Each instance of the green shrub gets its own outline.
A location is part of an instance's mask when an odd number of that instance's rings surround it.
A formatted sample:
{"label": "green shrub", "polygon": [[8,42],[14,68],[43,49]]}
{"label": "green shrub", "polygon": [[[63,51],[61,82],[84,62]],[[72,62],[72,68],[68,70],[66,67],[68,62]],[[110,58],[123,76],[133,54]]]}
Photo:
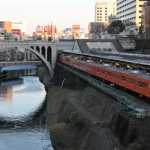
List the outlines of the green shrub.
{"label": "green shrub", "polygon": [[78,111],[74,111],[76,112],[72,112],[69,117],[69,123],[74,124],[75,122],[75,120],[79,113]]}
{"label": "green shrub", "polygon": [[62,96],[61,100],[62,104],[68,103],[67,102],[67,97],[66,96]]}

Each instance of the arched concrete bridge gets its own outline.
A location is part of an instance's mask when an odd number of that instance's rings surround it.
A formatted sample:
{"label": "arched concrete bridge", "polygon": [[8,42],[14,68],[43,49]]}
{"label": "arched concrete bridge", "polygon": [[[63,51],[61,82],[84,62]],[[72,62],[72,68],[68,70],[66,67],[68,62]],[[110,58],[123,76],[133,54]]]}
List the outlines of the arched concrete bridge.
{"label": "arched concrete bridge", "polygon": [[45,65],[50,74],[50,78],[52,78],[54,73],[53,69],[54,69],[56,63],[56,59],[57,55],[56,48],[56,44],[54,42],[38,41],[0,41],[0,50],[6,49],[13,48],[15,47],[19,49],[19,48],[23,48],[28,50],[32,52],[40,58],[40,59]]}

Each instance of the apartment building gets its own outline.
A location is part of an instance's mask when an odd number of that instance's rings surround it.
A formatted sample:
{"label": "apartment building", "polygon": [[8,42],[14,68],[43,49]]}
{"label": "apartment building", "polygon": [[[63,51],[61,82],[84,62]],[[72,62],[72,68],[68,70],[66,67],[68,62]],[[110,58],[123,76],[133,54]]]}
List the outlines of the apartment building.
{"label": "apartment building", "polygon": [[134,25],[139,26],[141,25],[141,19],[142,7],[144,3],[145,2],[148,0],[117,0],[117,20],[122,20],[123,23],[128,26]]}
{"label": "apartment building", "polygon": [[10,34],[11,33],[12,25],[10,21],[0,21],[0,28],[3,28],[7,31],[6,32]]}
{"label": "apartment building", "polygon": [[108,22],[108,16],[116,16],[116,3],[114,2],[96,2],[95,9],[95,22]]}

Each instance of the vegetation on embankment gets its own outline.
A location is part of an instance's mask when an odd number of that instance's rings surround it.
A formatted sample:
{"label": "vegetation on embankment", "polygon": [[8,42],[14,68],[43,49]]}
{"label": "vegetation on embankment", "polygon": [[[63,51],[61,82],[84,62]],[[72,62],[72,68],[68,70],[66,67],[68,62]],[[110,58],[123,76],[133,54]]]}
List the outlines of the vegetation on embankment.
{"label": "vegetation on embankment", "polygon": [[148,121],[133,119],[120,113],[116,108],[116,99],[93,87],[83,80],[63,69],[58,67],[56,67],[54,78],[48,88],[47,109],[48,113],[50,134],[52,143],[55,150],[112,150],[121,150],[125,149],[130,150],[146,150],[150,149],[149,126],[150,122]]}

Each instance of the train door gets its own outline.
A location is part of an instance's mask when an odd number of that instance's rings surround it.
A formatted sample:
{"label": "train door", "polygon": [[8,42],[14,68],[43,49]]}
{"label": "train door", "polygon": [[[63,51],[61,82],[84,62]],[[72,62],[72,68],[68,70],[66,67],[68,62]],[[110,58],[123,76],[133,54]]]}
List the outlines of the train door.
{"label": "train door", "polygon": [[86,69],[86,63],[84,62],[82,62],[82,71],[84,71],[85,73]]}
{"label": "train door", "polygon": [[90,74],[95,75],[96,75],[96,69],[95,65],[91,64],[91,67]]}
{"label": "train door", "polygon": [[120,72],[119,75],[119,85],[126,88],[126,81],[127,79],[125,74]]}
{"label": "train door", "polygon": [[106,79],[105,76],[106,72],[104,68],[102,68],[101,73],[101,77],[104,81]]}
{"label": "train door", "polygon": [[148,80],[144,83],[146,83],[146,87],[145,85],[146,91],[146,96],[150,98],[150,81]]}
{"label": "train door", "polygon": [[106,74],[106,80],[111,82],[111,77],[112,75],[110,71],[107,71]]}
{"label": "train door", "polygon": [[128,74],[126,77],[127,77],[126,82],[126,88],[133,91],[136,91],[136,78]]}
{"label": "train door", "polygon": [[141,81],[140,79],[137,83],[137,93],[139,93],[141,95],[145,95],[146,94],[146,90],[145,86],[146,86],[143,80]]}
{"label": "train door", "polygon": [[119,84],[119,76],[117,72],[114,73],[115,82],[118,86]]}
{"label": "train door", "polygon": [[114,83],[115,83],[115,71],[111,70],[111,82]]}

